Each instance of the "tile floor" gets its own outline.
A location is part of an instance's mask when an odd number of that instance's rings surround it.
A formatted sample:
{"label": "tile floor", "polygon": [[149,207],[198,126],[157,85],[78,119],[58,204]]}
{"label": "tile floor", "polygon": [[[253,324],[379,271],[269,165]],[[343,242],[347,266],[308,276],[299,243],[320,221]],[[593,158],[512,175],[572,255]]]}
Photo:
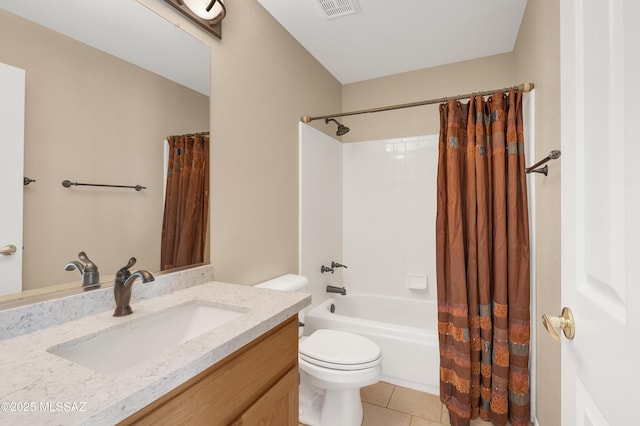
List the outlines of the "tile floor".
{"label": "tile floor", "polygon": [[[448,412],[440,401],[438,396],[394,385],[384,382],[378,383],[361,389],[361,396],[363,407],[363,419],[362,426],[436,426],[449,425]],[[492,424],[479,419],[471,421],[471,426],[483,426]]]}
{"label": "tile floor", "polygon": [[[362,426],[434,426],[449,425],[448,411],[440,401],[438,396],[394,385],[384,382],[379,383],[361,389],[361,395],[364,413]],[[471,426],[483,426],[492,424],[479,419],[471,421]]]}

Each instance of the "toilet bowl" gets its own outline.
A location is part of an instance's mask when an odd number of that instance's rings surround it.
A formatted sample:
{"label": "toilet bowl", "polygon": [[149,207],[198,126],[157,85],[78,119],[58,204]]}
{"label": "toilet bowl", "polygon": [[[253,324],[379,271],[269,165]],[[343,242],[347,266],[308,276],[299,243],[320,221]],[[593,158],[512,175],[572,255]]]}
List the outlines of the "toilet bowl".
{"label": "toilet bowl", "polygon": [[[312,426],[359,426],[362,421],[362,405],[360,397],[360,388],[377,382],[382,374],[381,362],[382,358],[379,346],[369,339],[353,333],[335,330],[320,329],[308,336],[302,336],[299,342],[300,400],[299,415],[300,422]],[[302,291],[306,289],[308,282],[304,276],[289,274],[257,285],[255,287],[292,291]]]}
{"label": "toilet bowl", "polygon": [[299,366],[301,373],[301,382],[306,381],[305,395],[300,398],[300,421],[311,426],[339,425],[352,426],[360,425],[362,421],[362,406],[360,396],[360,388],[378,382],[382,372],[380,348],[371,340],[361,336],[343,331],[320,329],[307,338],[302,338],[299,347]]}

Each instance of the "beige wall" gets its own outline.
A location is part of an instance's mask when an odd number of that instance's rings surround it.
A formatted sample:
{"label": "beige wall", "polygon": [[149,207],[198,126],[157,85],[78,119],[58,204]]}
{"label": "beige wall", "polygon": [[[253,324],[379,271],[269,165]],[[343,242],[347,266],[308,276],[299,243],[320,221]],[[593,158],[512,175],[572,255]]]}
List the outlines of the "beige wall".
{"label": "beige wall", "polygon": [[301,116],[341,110],[341,85],[254,0],[239,0],[228,5],[228,14],[223,23],[223,39],[212,44],[212,87],[211,110],[212,148],[212,204],[211,253],[216,279],[243,284],[251,284],[283,274],[298,272],[298,124]]}
{"label": "beige wall", "polygon": [[[26,70],[25,175],[37,180],[24,190],[24,289],[32,289],[47,285],[79,280],[78,271],[64,272],[64,265],[83,250],[97,263],[102,276],[112,275],[134,255],[138,260],[136,267],[159,271],[163,187],[162,142],[167,135],[209,130],[209,98],[128,63],[0,9],[0,61]],[[65,179],[82,182],[148,186],[145,191],[80,187],[63,188],[60,183]]]}
{"label": "beige wall", "polygon": [[[514,77],[513,68],[513,54],[508,53],[489,57],[436,67],[345,85],[343,89],[343,111],[358,110],[438,98],[484,90],[497,89],[519,83]],[[439,130],[438,104],[384,112],[345,117],[339,120],[351,128],[350,132],[342,138],[343,142],[363,141],[378,139],[429,134],[437,134]]]}
{"label": "beige wall", "polygon": [[[532,315],[538,330],[535,345],[537,363],[536,378],[537,388],[536,392],[537,416],[540,425],[560,425],[560,345],[553,341],[543,328],[540,320],[542,313],[560,314],[560,260],[560,195],[561,159],[549,164],[550,171],[548,176],[536,175],[536,255],[537,291],[536,298],[537,312]],[[515,65],[515,74],[518,80],[535,82],[536,126],[536,159],[544,158],[551,150],[560,149],[560,81],[559,0],[538,0],[528,2],[514,51]]]}

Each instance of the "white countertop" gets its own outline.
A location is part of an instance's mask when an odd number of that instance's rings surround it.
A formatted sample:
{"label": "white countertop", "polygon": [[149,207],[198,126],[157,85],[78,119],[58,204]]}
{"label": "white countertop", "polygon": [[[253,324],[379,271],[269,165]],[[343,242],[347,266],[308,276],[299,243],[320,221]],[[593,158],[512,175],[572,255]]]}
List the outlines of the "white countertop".
{"label": "white countertop", "polygon": [[[0,341],[0,424],[24,425],[64,425],[75,424],[98,425],[113,425],[134,413],[279,324],[310,304],[310,295],[215,282],[211,282],[150,299],[132,302],[133,314],[127,317],[115,318],[111,310],[9,339]],[[249,312],[176,347],[158,354],[149,360],[112,374],[99,373],[46,351],[50,347],[143,317],[157,311],[194,300],[212,303]],[[121,355],[126,357],[126,347]]]}

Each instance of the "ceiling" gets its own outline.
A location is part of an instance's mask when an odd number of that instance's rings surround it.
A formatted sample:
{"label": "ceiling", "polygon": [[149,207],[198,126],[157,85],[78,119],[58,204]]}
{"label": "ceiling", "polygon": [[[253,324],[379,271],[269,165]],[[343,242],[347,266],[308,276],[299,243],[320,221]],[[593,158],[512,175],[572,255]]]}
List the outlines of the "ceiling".
{"label": "ceiling", "polygon": [[[344,84],[512,51],[514,46],[527,0],[402,0],[394,2],[383,0],[256,0],[339,81]],[[209,94],[209,48],[202,43],[133,0],[88,1],[84,0],[0,0],[0,7],[178,82],[202,93]],[[327,5],[340,7],[355,1],[356,13],[330,18],[323,12]],[[239,0],[226,0],[229,13],[233,13],[232,3]],[[159,6],[170,7],[158,0]],[[193,66],[175,66],[186,63]]]}
{"label": "ceiling", "polygon": [[[204,94],[208,96],[210,83],[209,68],[209,47],[138,2],[134,0],[110,0],[106,1],[92,0],[0,0],[0,7],[8,11],[120,58]],[[158,0],[158,7],[171,8]]]}
{"label": "ceiling", "polygon": [[[378,0],[258,0],[263,7],[342,84],[346,84],[404,72],[513,51],[527,0],[402,0],[398,1]],[[356,13],[327,19],[324,10],[338,12],[352,1],[356,1]]]}

